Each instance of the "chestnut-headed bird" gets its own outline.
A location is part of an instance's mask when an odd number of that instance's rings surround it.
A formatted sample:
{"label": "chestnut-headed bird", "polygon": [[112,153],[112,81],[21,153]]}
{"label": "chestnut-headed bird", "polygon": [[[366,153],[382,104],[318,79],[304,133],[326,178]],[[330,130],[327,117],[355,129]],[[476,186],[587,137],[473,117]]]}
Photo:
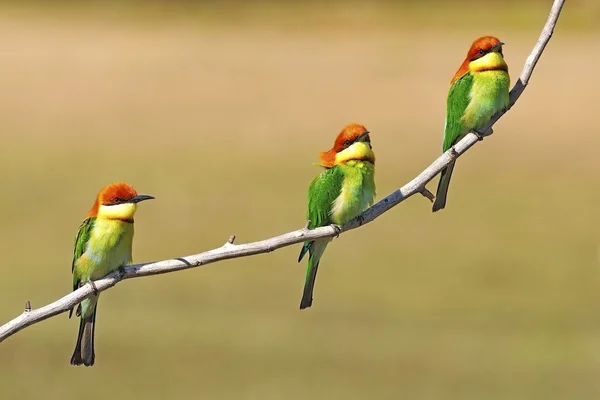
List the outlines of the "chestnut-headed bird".
{"label": "chestnut-headed bird", "polygon": [[[374,167],[375,157],[370,140],[369,132],[364,126],[356,124],[350,124],[339,133],[332,148],[320,154],[320,165],[327,168],[313,179],[309,186],[308,193],[308,208],[307,217],[310,229],[334,224],[341,225],[348,222],[357,216],[364,210],[373,204],[375,194]],[[322,255],[332,238],[323,238],[309,242],[305,242],[301,250],[298,261],[299,263],[308,251],[309,255],[305,284],[300,309],[304,309],[312,306],[312,297],[318,267]]]}
{"label": "chestnut-headed bird", "polygon": [[[510,80],[508,72],[508,67],[504,59],[502,51],[503,42],[492,36],[485,36],[474,41],[464,61],[452,79],[447,99],[447,107],[443,146],[444,153],[472,130],[477,130],[483,128],[493,115],[508,106],[509,100],[509,88]],[[455,162],[454,160],[442,171],[436,194],[436,199],[433,205],[433,212],[445,208],[448,189]]]}
{"label": "chestnut-headed bird", "polygon": [[[73,291],[114,271],[131,262],[132,258],[132,242],[134,234],[134,215],[139,202],[155,198],[147,195],[138,195],[134,188],[127,183],[122,182],[108,185],[99,192],[93,205],[87,216],[82,223],[76,236],[74,254],[72,265],[73,281]],[[94,333],[97,303],[99,295],[98,292],[81,302],[77,308],[76,315],[80,317],[80,323],[77,341],[70,363],[76,365],[92,366],[95,360],[94,343]],[[72,316],[73,308],[68,316]]]}

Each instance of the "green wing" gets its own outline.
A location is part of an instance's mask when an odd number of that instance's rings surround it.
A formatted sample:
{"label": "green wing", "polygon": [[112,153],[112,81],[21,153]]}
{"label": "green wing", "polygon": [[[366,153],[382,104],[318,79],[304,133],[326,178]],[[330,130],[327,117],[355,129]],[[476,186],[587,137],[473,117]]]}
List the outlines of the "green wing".
{"label": "green wing", "polygon": [[80,279],[79,275],[75,269],[76,262],[81,256],[85,252],[87,244],[90,238],[92,230],[96,221],[96,217],[91,217],[84,220],[81,225],[79,229],[75,240],[74,247],[74,254],[72,263],[73,283],[73,290],[77,289],[79,285]]}
{"label": "green wing", "polygon": [[447,101],[447,108],[443,147],[444,153],[453,145],[466,133],[462,118],[470,101],[470,96],[474,78],[471,73],[467,73],[453,83],[449,90]]}
{"label": "green wing", "polygon": [[[324,171],[320,174],[310,183],[308,191],[308,207],[307,218],[310,222],[309,227],[311,229],[328,225],[332,223],[330,214],[332,206],[335,200],[341,192],[344,178],[343,172],[338,165]],[[305,242],[299,256],[298,262],[300,262],[306,253],[311,247],[313,242]]]}

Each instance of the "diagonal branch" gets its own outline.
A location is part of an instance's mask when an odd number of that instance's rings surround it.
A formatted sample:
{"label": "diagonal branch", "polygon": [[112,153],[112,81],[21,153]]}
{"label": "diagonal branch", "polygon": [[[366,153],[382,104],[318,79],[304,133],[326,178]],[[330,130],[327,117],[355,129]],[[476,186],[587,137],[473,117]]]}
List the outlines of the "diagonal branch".
{"label": "diagonal branch", "polygon": [[[402,187],[381,200],[358,217],[341,227],[333,225],[310,230],[307,227],[267,239],[251,243],[234,245],[234,235],[221,247],[194,255],[156,262],[126,266],[123,273],[116,271],[95,282],[96,291],[103,291],[112,287],[122,280],[179,271],[233,258],[237,258],[272,252],[277,249],[306,241],[327,237],[336,237],[342,233],[359,227],[372,221],[413,195],[419,193],[430,199],[431,195],[424,186],[437,175],[452,161],[463,154],[479,140],[476,134],[470,133],[449,150],[443,154],[415,178]],[[37,309],[32,309],[27,301],[25,311],[19,316],[0,327],[0,342],[26,327],[67,311],[93,293],[92,285],[87,284],[54,302]],[[519,79],[511,91],[508,109],[495,115],[483,132],[489,131],[494,123],[511,108],[526,88],[535,66],[551,37],[565,0],[555,0],[549,16],[538,41],[526,61]]]}

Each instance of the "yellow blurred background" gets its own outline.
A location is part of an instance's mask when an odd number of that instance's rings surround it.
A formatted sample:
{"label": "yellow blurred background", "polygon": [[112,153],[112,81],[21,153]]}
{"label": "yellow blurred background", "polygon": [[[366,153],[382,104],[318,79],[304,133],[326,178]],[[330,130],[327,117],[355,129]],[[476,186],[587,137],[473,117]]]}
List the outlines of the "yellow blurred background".
{"label": "yellow blurred background", "polygon": [[[514,108],[495,127],[495,134],[459,159],[446,210],[432,215],[429,201],[416,196],[375,221],[332,242],[322,262],[311,310],[298,311],[306,265],[296,263],[300,245],[255,257],[233,260],[173,274],[125,281],[101,296],[96,333],[96,365],[90,369],[69,366],[79,324],[64,314],[26,329],[0,344],[0,392],[3,399],[461,399],[600,399],[600,288],[598,95],[600,91],[598,1],[570,0],[526,91]],[[192,254],[220,246],[235,232],[241,244],[300,228],[305,222],[307,184],[320,169],[311,165],[345,124],[356,121],[369,127],[377,158],[378,199],[385,196],[414,177],[440,153],[446,96],[450,80],[474,38],[491,33],[507,43],[504,51],[514,82],[539,34],[550,7],[549,1],[525,1],[236,3],[196,2],[7,2],[0,5],[0,209],[0,324],[20,314],[27,299],[37,308],[70,292],[70,266],[74,235],[101,186],[123,179],[157,200],[142,204],[137,214],[134,261],[143,262]]]}

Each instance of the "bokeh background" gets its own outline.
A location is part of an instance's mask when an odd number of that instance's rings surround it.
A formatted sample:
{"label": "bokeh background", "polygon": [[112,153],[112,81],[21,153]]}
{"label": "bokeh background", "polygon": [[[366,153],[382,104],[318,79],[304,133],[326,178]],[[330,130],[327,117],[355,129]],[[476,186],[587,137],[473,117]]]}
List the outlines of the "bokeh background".
{"label": "bokeh background", "polygon": [[[126,281],[101,296],[96,334],[96,364],[91,370],[68,365],[79,324],[64,314],[26,329],[0,344],[0,391],[3,399],[184,399],[600,399],[600,281],[598,120],[600,9],[598,1],[570,0],[524,96],[495,127],[495,135],[468,152],[458,163],[446,210],[433,215],[425,198],[414,197],[367,226],[334,240],[322,261],[312,309],[298,311],[306,264],[296,264],[299,245],[256,257],[233,260],[173,274]],[[545,21],[552,1],[520,1],[374,2],[6,2],[0,4],[0,255],[0,323],[19,315],[27,299],[37,308],[70,292],[70,267],[74,235],[100,187],[117,180],[129,181],[141,192],[157,196],[155,201],[143,203],[136,217],[135,261],[142,262],[187,255],[218,247],[234,232],[239,243],[262,239],[301,227],[305,221],[307,183],[320,171],[312,164],[345,124],[356,121],[370,128],[377,161],[378,198],[382,198],[417,175],[440,153],[447,89],[473,38],[492,33],[506,42],[505,53],[514,82]]]}

